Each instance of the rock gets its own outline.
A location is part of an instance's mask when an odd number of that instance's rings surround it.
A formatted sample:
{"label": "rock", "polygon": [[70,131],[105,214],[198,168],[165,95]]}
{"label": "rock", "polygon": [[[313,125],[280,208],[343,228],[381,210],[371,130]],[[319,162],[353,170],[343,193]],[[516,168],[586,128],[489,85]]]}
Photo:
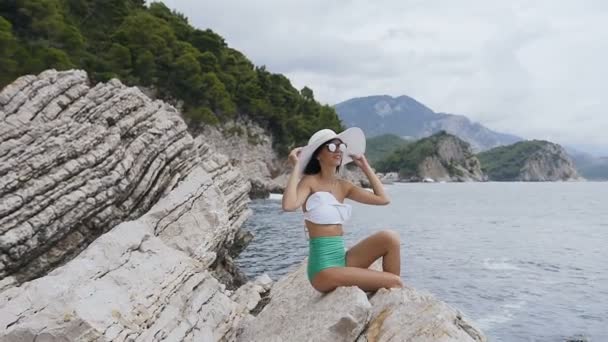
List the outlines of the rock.
{"label": "rock", "polygon": [[381,289],[374,294],[370,300],[372,307],[371,318],[363,335],[357,340],[358,342],[377,341],[472,341],[479,342],[486,341],[485,336],[465,319],[461,313],[427,293],[419,292],[410,287],[406,287],[402,289]]}
{"label": "rock", "polygon": [[385,184],[392,184],[397,181],[399,180],[399,176],[397,172],[390,172],[386,173],[378,173],[377,175],[382,183]]}
{"label": "rock", "polygon": [[512,145],[504,146],[480,153],[478,156],[482,163],[489,179],[495,181],[573,181],[584,180],[579,175],[573,162],[567,153],[560,145],[541,140],[531,140],[516,143]]}
{"label": "rock", "polygon": [[[229,159],[215,152],[202,138],[193,140],[176,109],[159,101],[152,101],[135,88],[127,88],[116,80],[90,87],[85,72],[76,70],[61,72],[50,70],[35,76],[24,76],[0,91],[0,267],[0,326],[0,340],[154,340],[233,340],[240,321],[251,319],[249,306],[259,307],[262,296],[268,292],[269,282],[265,279],[258,285],[247,284],[239,292],[239,303],[233,300],[226,284],[236,287],[245,281],[235,270],[226,270],[236,252],[242,249],[248,238],[239,229],[251,212],[247,207],[249,184],[229,163]],[[228,280],[223,284],[214,275],[219,273]]]}
{"label": "rock", "polygon": [[364,292],[355,287],[341,287],[327,295],[317,292],[307,281],[304,264],[297,271],[288,275],[275,284],[271,290],[270,297],[270,303],[252,320],[246,323],[236,341],[353,341],[361,334],[370,316],[371,306]]}
{"label": "rock", "polygon": [[267,198],[273,186],[271,179],[280,174],[284,166],[272,146],[272,136],[261,127],[251,121],[244,119],[227,122],[219,126],[206,125],[200,131],[200,136],[217,151],[229,157],[232,165],[239,169],[245,177],[251,182],[250,198]]}
{"label": "rock", "polygon": [[193,143],[184,123],[174,109],[158,101],[151,101],[135,88],[128,88],[115,80],[90,88],[84,71],[59,72],[52,70],[41,73],[38,77],[28,76],[20,78],[1,92],[3,119],[0,132],[0,279],[12,274],[17,283],[39,276],[81,251],[96,238],[122,221],[137,218],[145,212],[198,162]]}
{"label": "rock", "polygon": [[551,143],[546,143],[537,151],[528,158],[520,171],[519,180],[526,181],[558,181],[579,180],[583,179],[578,174],[573,162],[565,150],[559,145]]}
{"label": "rock", "polygon": [[360,168],[359,168],[353,164],[349,164],[340,170],[342,178],[346,179],[354,184],[365,188],[369,188],[371,186],[367,177]]}
{"label": "rock", "polygon": [[46,276],[3,291],[0,295],[0,325],[7,328],[0,333],[0,340],[25,340],[44,339],[77,341],[90,340],[121,341],[148,341],[162,338],[171,341],[203,341],[234,340],[235,328],[241,320],[248,320],[250,308],[257,305],[256,299],[270,286],[267,278],[246,285],[239,290],[238,302],[231,298],[224,285],[212,276],[208,269],[227,236],[233,235],[235,229],[226,210],[228,198],[213,181],[208,172],[201,167],[195,167],[187,178],[148,212],[137,220],[123,223],[98,238],[83,252],[65,265],[54,270]]}
{"label": "rock", "polygon": [[50,69],[37,76],[25,76],[3,89],[0,94],[3,117],[0,133],[0,278],[11,275],[17,284],[43,274],[78,253],[97,237],[123,221],[137,218],[147,211],[161,196],[165,194],[197,164],[202,163],[220,187],[233,188],[232,219],[237,226],[247,217],[247,199],[240,194],[247,186],[234,170],[230,171],[227,160],[213,161],[207,147],[193,140],[175,109],[159,101],[152,101],[137,89],[126,87],[116,80],[89,87],[85,71],[58,72]]}
{"label": "rock", "polygon": [[261,300],[263,295],[267,294],[270,290],[274,282],[265,274],[255,279],[257,280],[246,284],[238,288],[231,297],[234,301],[240,304],[245,306],[249,311],[253,311],[257,306]]}
{"label": "rock", "polygon": [[394,170],[399,169],[399,180],[407,182],[419,182],[430,179],[440,182],[484,181],[486,178],[482,171],[480,162],[472,152],[469,144],[455,136],[442,131],[430,137],[421,139],[405,146],[393,155],[394,159],[390,168]]}
{"label": "rock", "polygon": [[[309,283],[306,276],[306,263],[303,263],[298,269],[279,280],[270,291],[270,302],[254,319],[244,322],[237,336],[237,341],[472,341],[486,341],[486,337],[457,311],[428,294],[419,292],[409,286],[402,289],[379,290],[368,299],[368,295],[357,287],[341,287],[327,294],[318,293]],[[379,269],[381,262],[376,262],[371,268]]]}
{"label": "rock", "polygon": [[473,154],[468,144],[453,135],[446,134],[438,139],[436,154],[426,157],[418,167],[419,173],[419,177],[423,179],[428,178],[438,181],[483,181],[484,177],[479,160]]}
{"label": "rock", "polygon": [[286,173],[284,173],[271,180],[268,184],[268,189],[270,193],[278,193],[282,194],[287,183],[289,178],[290,174]]}

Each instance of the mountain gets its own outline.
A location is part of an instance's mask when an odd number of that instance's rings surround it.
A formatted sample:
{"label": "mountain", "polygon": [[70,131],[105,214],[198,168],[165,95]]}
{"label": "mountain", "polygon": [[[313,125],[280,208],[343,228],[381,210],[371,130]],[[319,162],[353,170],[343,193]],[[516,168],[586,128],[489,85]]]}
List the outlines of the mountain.
{"label": "mountain", "polygon": [[367,139],[366,144],[366,155],[369,162],[373,165],[388,156],[393,151],[410,143],[410,141],[404,139],[396,135],[392,134],[386,134],[378,136],[372,137]]}
{"label": "mountain", "polygon": [[608,157],[597,157],[587,153],[582,152],[576,149],[566,147],[566,149],[578,171],[584,178],[591,180],[608,180]]}
{"label": "mountain", "polygon": [[432,136],[415,141],[395,150],[376,164],[379,172],[398,172],[400,179],[408,181],[421,181],[428,178],[438,181],[481,181],[485,179],[481,170],[479,161],[472,152],[468,143],[444,131],[440,131]]}
{"label": "mountain", "polygon": [[478,123],[470,121],[466,116],[443,113],[437,113],[414,99],[405,95],[394,98],[389,95],[354,98],[340,103],[334,106],[343,124],[348,127],[358,126],[370,137],[386,134],[394,134],[402,137],[415,138],[423,138],[441,131],[445,131],[457,136],[470,144],[473,151],[481,151],[503,145],[508,145],[523,139],[513,135],[501,133],[491,130]]}
{"label": "mountain", "polygon": [[489,180],[500,181],[551,181],[578,180],[580,177],[571,159],[564,149],[559,145],[547,141],[535,140],[518,142],[511,145],[498,147],[478,154],[477,156],[481,162],[483,171],[487,174]]}

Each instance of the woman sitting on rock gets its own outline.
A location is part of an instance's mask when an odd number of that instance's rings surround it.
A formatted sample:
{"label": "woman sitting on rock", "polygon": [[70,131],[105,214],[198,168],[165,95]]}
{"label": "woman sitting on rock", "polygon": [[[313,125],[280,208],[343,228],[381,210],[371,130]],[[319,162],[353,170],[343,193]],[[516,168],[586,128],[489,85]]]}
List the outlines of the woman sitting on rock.
{"label": "woman sitting on rock", "polygon": [[[308,278],[314,288],[321,292],[331,291],[340,286],[357,286],[366,291],[374,291],[380,288],[403,287],[400,275],[400,247],[399,236],[394,232],[385,230],[371,235],[346,251],[343,236],[343,223],[349,219],[351,214],[351,205],[343,203],[346,198],[365,204],[380,205],[388,204],[389,200],[380,181],[371,168],[364,155],[365,147],[365,136],[360,128],[350,128],[339,134],[327,128],[314,133],[306,146],[296,148],[288,155],[293,168],[282,198],[282,206],[284,211],[294,211],[301,206],[304,213],[305,224],[309,234]],[[338,177],[339,168],[352,161],[365,173],[373,189],[373,193]],[[383,271],[367,269],[379,257],[383,258]]]}

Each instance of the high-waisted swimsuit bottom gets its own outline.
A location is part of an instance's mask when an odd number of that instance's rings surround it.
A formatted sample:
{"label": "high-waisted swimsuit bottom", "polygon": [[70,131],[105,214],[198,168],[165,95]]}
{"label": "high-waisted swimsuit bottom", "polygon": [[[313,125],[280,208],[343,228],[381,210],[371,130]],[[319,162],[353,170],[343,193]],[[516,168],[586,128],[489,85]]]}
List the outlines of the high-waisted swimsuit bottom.
{"label": "high-waisted swimsuit bottom", "polygon": [[309,253],[307,271],[309,281],[312,281],[315,275],[322,270],[334,267],[346,267],[346,254],[343,236],[322,236],[309,239]]}

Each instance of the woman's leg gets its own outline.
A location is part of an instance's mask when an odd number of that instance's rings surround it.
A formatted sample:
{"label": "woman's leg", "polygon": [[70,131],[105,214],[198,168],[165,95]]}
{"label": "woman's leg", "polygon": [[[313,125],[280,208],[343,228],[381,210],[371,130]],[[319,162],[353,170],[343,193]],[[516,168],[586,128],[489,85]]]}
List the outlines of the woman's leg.
{"label": "woman's leg", "polygon": [[346,258],[346,267],[356,267],[366,269],[376,260],[381,257],[383,258],[383,271],[391,273],[400,276],[400,242],[399,235],[393,231],[389,230],[383,230],[368,237],[358,243],[347,251]]}
{"label": "woman's leg", "polygon": [[365,291],[375,291],[381,288],[395,288],[404,287],[399,276],[388,272],[383,272],[369,269],[354,267],[334,267],[325,269],[316,274],[311,283],[316,290],[322,292],[329,292],[340,286],[356,286]]}

